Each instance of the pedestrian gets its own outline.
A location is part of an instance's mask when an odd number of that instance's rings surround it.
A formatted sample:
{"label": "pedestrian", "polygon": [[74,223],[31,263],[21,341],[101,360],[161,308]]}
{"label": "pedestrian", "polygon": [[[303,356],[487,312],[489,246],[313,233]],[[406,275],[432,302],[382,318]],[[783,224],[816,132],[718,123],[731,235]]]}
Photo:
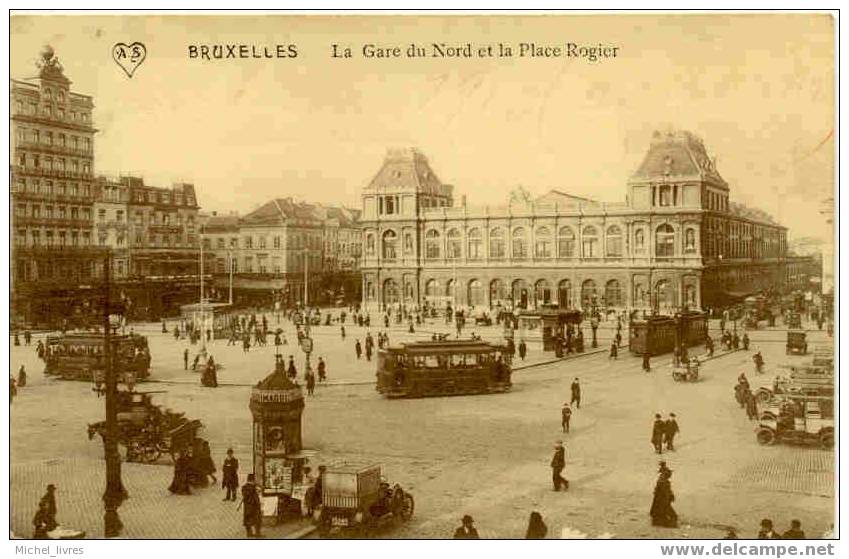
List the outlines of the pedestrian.
{"label": "pedestrian", "polygon": [[341,327],[340,325],[341,339],[344,340],[346,336],[346,331],[344,325],[342,325]]}
{"label": "pedestrian", "polygon": [[801,540],[806,539],[804,531],[801,528],[801,522],[797,519],[793,519],[791,522],[791,528],[782,534],[782,539]]}
{"label": "pedestrian", "polygon": [[25,330],[24,333],[25,345],[27,346],[31,345],[32,334],[29,330]]}
{"label": "pedestrian", "polygon": [[371,361],[372,351],[372,345],[368,344],[367,343],[365,350],[366,357],[367,361]]}
{"label": "pedestrian", "polygon": [[759,350],[758,352],[753,355],[753,361],[755,365],[756,370],[756,374],[760,374],[763,372],[764,360]]}
{"label": "pedestrian", "polygon": [[224,501],[234,500],[235,502],[239,485],[238,472],[239,464],[238,459],[234,457],[234,450],[231,448],[227,450],[222,467],[222,488],[226,490],[226,495]]}
{"label": "pedestrian", "polygon": [[172,494],[181,495],[191,495],[189,483],[189,472],[191,464],[191,458],[190,456],[187,449],[179,452],[175,461],[174,466],[172,482],[168,489]]}
{"label": "pedestrian", "polygon": [[747,333],[744,333],[743,337],[742,338],[743,349],[747,351],[748,351],[750,343],[750,340]]}
{"label": "pedestrian", "polygon": [[192,368],[193,371],[196,371],[200,360],[200,353],[198,353],[195,357],[193,361]]}
{"label": "pedestrian", "polygon": [[57,514],[56,493],[56,486],[53,484],[48,484],[46,488],[46,493],[41,498],[39,502],[39,511],[43,506],[45,509],[45,515],[44,519],[46,531],[49,532],[55,530],[58,526],[58,522],[56,519]]}
{"label": "pedestrian", "polygon": [[518,351],[520,358],[521,358],[523,362],[527,353],[527,346],[524,339],[522,339],[519,344],[518,347]]}
{"label": "pedestrian", "polygon": [[609,359],[619,360],[618,359],[618,347],[616,342],[615,340],[611,343],[609,355]]}
{"label": "pedestrian", "polygon": [[547,527],[542,518],[541,514],[534,510],[530,515],[527,529],[525,539],[545,539],[547,534]]}
{"label": "pedestrian", "polygon": [[660,414],[656,412],[652,430],[651,442],[654,447],[657,454],[662,454],[662,449],[663,439],[665,431],[665,422],[661,418]]}
{"label": "pedestrian", "polygon": [[561,486],[568,491],[569,481],[562,477],[562,472],[565,467],[565,449],[562,441],[558,440],[555,445],[555,451],[550,464],[552,472],[553,491],[560,491]]}
{"label": "pedestrian", "polygon": [[20,340],[19,335],[16,331],[13,336],[14,340],[13,342],[15,346],[20,346]]}
{"label": "pedestrian", "polygon": [[507,341],[506,352],[511,358],[515,355],[516,351],[515,345],[513,339],[508,337]]}
{"label": "pedestrian", "polygon": [[305,374],[306,380],[307,395],[313,395],[316,383],[315,376],[310,369]]}
{"label": "pedestrian", "polygon": [[462,521],[462,525],[455,530],[453,539],[480,539],[477,531],[475,527],[473,518],[468,514],[463,516]]}
{"label": "pedestrian", "polygon": [[252,537],[261,538],[262,536],[261,532],[262,514],[259,490],[255,482],[255,474],[248,474],[246,483],[241,488],[242,497],[243,515],[243,524],[248,538]]}
{"label": "pedestrian", "polygon": [[17,384],[18,388],[25,387],[27,382],[27,375],[24,364],[23,366],[22,364],[19,370]]}
{"label": "pedestrian", "polygon": [[322,357],[319,357],[317,368],[318,372],[318,382],[326,382],[326,364]]}
{"label": "pedestrian", "polygon": [[189,352],[188,348],[186,348],[183,353],[184,366],[184,370],[187,370],[188,368]]}
{"label": "pedestrian", "polygon": [[10,403],[11,405],[13,399],[17,394],[17,384],[15,379],[11,376],[10,377]]}
{"label": "pedestrian", "polygon": [[648,352],[647,351],[643,353],[642,358],[642,367],[643,371],[648,372],[652,371],[651,370],[650,363],[650,356]]}
{"label": "pedestrian", "polygon": [[707,335],[705,343],[706,350],[708,353],[708,357],[713,357],[714,353],[714,343],[711,337]]}
{"label": "pedestrian", "polygon": [[33,539],[48,539],[49,525],[50,519],[47,502],[41,501],[38,506],[38,509],[33,519],[34,532],[33,533]]}
{"label": "pedestrian", "polygon": [[570,430],[570,423],[572,412],[571,408],[569,404],[564,402],[561,412],[561,421],[562,429],[564,433],[568,433]]}
{"label": "pedestrian", "polygon": [[289,361],[287,371],[287,376],[291,379],[295,379],[297,376],[297,370],[295,365],[294,360],[292,355],[289,355]]}
{"label": "pedestrian", "polygon": [[199,454],[197,463],[200,475],[211,477],[212,483],[217,484],[217,479],[215,474],[216,468],[214,461],[211,455],[211,450],[208,441],[203,440],[200,446]]}
{"label": "pedestrian", "polygon": [[746,411],[748,419],[753,420],[757,420],[758,418],[757,401],[754,395],[750,389],[746,388],[744,394]]}
{"label": "pedestrian", "polygon": [[581,399],[581,388],[577,376],[571,384],[571,397],[570,404],[576,404],[577,408],[580,409]]}
{"label": "pedestrian", "polygon": [[356,356],[358,360],[361,358],[362,350],[362,346],[359,340],[357,338],[355,345],[355,350]]}
{"label": "pedestrian", "polygon": [[655,486],[653,499],[650,511],[653,526],[657,526],[673,528],[678,527],[678,516],[672,505],[674,501],[674,494],[672,490],[670,481],[672,472],[662,461],[658,479]]}
{"label": "pedestrian", "polygon": [[757,539],[781,539],[780,535],[773,529],[773,523],[771,519],[766,518],[761,521],[760,525],[760,529],[758,533]]}
{"label": "pedestrian", "polygon": [[666,446],[666,450],[670,451],[674,451],[674,438],[680,432],[675,413],[670,413],[669,418],[665,421],[664,438]]}

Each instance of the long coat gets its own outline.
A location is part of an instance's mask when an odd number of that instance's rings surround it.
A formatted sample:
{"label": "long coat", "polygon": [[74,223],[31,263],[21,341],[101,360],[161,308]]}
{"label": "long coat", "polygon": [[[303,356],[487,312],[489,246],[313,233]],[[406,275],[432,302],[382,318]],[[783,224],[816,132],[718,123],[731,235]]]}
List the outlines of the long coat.
{"label": "long coat", "polygon": [[242,494],[243,508],[243,526],[256,526],[261,524],[262,514],[260,499],[258,489],[255,483],[249,482],[242,486],[241,490]]}
{"label": "long coat", "polygon": [[655,419],[652,430],[651,442],[654,444],[660,444],[662,441],[666,430],[666,426],[664,421],[660,419]]}
{"label": "long coat", "polygon": [[550,465],[552,469],[558,471],[562,471],[565,467],[565,448],[561,446],[557,447],[551,461]]}
{"label": "long coat", "polygon": [[674,500],[674,496],[668,476],[661,474],[656,484],[654,495],[650,511],[650,515],[652,519],[652,524],[656,526],[671,527],[677,527],[678,521],[677,513],[671,505]]}
{"label": "long coat", "polygon": [[222,466],[222,487],[229,487],[234,488],[238,487],[238,474],[239,462],[237,458],[228,456],[225,459]]}

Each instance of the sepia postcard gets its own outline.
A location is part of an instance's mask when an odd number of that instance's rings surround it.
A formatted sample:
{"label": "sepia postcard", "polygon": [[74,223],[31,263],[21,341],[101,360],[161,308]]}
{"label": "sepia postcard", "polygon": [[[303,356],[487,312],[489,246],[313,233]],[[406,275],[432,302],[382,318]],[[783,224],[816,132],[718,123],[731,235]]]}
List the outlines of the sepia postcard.
{"label": "sepia postcard", "polygon": [[[14,12],[10,13],[9,169],[10,540],[455,539],[678,540],[837,539],[835,360],[836,12],[571,13]],[[715,542],[696,549],[655,545],[652,555],[759,555],[758,542]],[[15,556],[84,554],[86,542],[13,542]],[[833,542],[769,542],[787,555],[834,555]]]}

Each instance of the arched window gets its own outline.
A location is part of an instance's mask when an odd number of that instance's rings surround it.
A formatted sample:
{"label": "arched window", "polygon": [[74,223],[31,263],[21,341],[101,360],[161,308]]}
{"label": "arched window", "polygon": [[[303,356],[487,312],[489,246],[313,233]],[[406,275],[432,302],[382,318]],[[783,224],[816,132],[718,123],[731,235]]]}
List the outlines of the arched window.
{"label": "arched window", "polygon": [[429,259],[438,259],[440,256],[440,236],[438,231],[431,229],[425,234],[425,256]]}
{"label": "arched window", "polygon": [[499,305],[504,306],[509,298],[505,283],[499,279],[495,279],[490,282],[490,306],[497,306]]}
{"label": "arched window", "polygon": [[552,243],[551,230],[546,227],[540,227],[536,230],[535,241],[535,257],[537,258],[544,259],[551,258],[552,254]]}
{"label": "arched window", "polygon": [[528,255],[527,250],[527,244],[526,231],[523,227],[518,227],[512,231],[512,259],[526,259]]}
{"label": "arched window", "polygon": [[640,253],[645,251],[645,233],[644,229],[640,228],[635,230],[634,235],[634,252]]}
{"label": "arched window", "polygon": [[551,301],[551,290],[550,285],[547,281],[543,279],[536,282],[535,287],[535,300],[537,306],[545,304],[549,304]]}
{"label": "arched window", "polygon": [[394,230],[389,230],[384,232],[382,240],[382,255],[385,260],[393,260],[397,258],[397,235]]}
{"label": "arched window", "polygon": [[567,279],[559,282],[558,287],[558,304],[561,309],[566,309],[571,308],[571,282]]}
{"label": "arched window", "polygon": [[666,280],[661,280],[656,283],[655,290],[655,294],[656,306],[659,308],[667,308],[674,305],[672,289],[670,283]]}
{"label": "arched window", "polygon": [[598,249],[598,236],[596,228],[592,226],[586,226],[582,232],[582,258],[594,258],[599,256]]}
{"label": "arched window", "polygon": [[447,232],[447,259],[459,259],[461,256],[461,235],[458,229],[454,228]]}
{"label": "arched window", "polygon": [[608,307],[623,307],[621,286],[618,280],[609,280],[605,287],[605,302]]}
{"label": "arched window", "polygon": [[475,307],[485,305],[483,287],[480,281],[475,278],[468,283],[468,305]]}
{"label": "arched window", "polygon": [[434,297],[438,296],[439,284],[438,280],[434,279],[431,279],[426,282],[425,287],[425,296],[431,298],[429,297]]}
{"label": "arched window", "polygon": [[696,307],[696,289],[694,285],[689,284],[685,286],[685,290],[684,294],[685,304],[691,307]]}
{"label": "arched window", "polygon": [[374,284],[371,282],[367,282],[366,287],[366,296],[368,300],[374,300],[375,298],[375,293]]}
{"label": "arched window", "polygon": [[581,289],[581,300],[582,308],[586,309],[590,308],[597,303],[597,290],[595,282],[592,280],[587,280],[583,282]]}
{"label": "arched window", "polygon": [[519,279],[513,281],[512,288],[512,300],[514,308],[526,309],[528,306],[529,295],[528,286],[524,280]]}
{"label": "arched window", "polygon": [[656,257],[662,258],[674,256],[674,230],[670,224],[663,224],[656,229]]}
{"label": "arched window", "polygon": [[687,228],[685,231],[685,235],[684,252],[691,253],[696,251],[695,229],[691,228]]}
{"label": "arched window", "polygon": [[495,228],[490,231],[489,252],[489,257],[493,259],[503,259],[505,256],[505,247],[504,230],[500,228]]}
{"label": "arched window", "polygon": [[408,301],[412,301],[414,298],[414,288],[413,284],[409,282],[405,284],[405,299]]}
{"label": "arched window", "polygon": [[558,258],[573,258],[575,250],[575,236],[572,230],[568,227],[563,227],[559,230],[558,239]]}
{"label": "arched window", "polygon": [[649,303],[645,286],[642,283],[638,282],[634,284],[633,292],[634,291],[633,295],[634,305],[637,306],[645,306]]}
{"label": "arched window", "polygon": [[386,305],[392,305],[400,302],[400,295],[398,285],[395,280],[390,278],[384,282],[383,295],[383,303]]}
{"label": "arched window", "polygon": [[456,283],[454,279],[449,279],[446,284],[446,288],[445,295],[450,298],[456,299]]}
{"label": "arched window", "polygon": [[477,260],[482,258],[482,238],[480,229],[474,228],[468,231],[468,239],[467,258],[473,260]]}
{"label": "arched window", "polygon": [[618,258],[623,256],[623,251],[622,232],[620,226],[613,225],[608,228],[606,234],[606,257]]}
{"label": "arched window", "polygon": [[373,233],[368,233],[366,236],[366,244],[365,251],[367,256],[373,256],[375,252],[375,237]]}

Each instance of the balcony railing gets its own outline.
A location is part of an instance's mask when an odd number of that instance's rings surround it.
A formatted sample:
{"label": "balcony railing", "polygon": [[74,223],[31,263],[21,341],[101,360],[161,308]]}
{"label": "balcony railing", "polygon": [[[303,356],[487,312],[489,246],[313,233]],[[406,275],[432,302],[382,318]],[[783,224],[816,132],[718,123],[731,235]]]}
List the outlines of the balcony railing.
{"label": "balcony railing", "polygon": [[20,165],[16,165],[11,168],[13,175],[41,176],[46,177],[71,179],[84,180],[93,180],[93,175],[90,171],[88,173],[54,169],[48,169],[40,167],[25,167]]}
{"label": "balcony railing", "polygon": [[12,115],[12,119],[47,125],[60,126],[86,132],[97,132],[90,122],[82,122],[74,121],[67,117],[63,119],[58,117],[36,114],[32,114],[18,111]]}
{"label": "balcony railing", "polygon": [[92,223],[91,219],[75,218],[55,218],[43,216],[33,217],[35,216],[24,216],[14,215],[13,222],[15,226],[27,225],[53,227],[91,227]]}
{"label": "balcony railing", "polygon": [[93,157],[93,149],[77,148],[53,144],[49,144],[41,142],[27,141],[20,141],[16,143],[16,147],[18,148],[30,150],[37,150],[43,152],[56,154],[67,155],[82,157]]}
{"label": "balcony railing", "polygon": [[94,200],[93,196],[79,195],[60,194],[40,192],[35,192],[28,190],[23,190],[14,188],[10,191],[17,200],[30,200],[43,201],[51,203],[86,204],[91,204]]}

